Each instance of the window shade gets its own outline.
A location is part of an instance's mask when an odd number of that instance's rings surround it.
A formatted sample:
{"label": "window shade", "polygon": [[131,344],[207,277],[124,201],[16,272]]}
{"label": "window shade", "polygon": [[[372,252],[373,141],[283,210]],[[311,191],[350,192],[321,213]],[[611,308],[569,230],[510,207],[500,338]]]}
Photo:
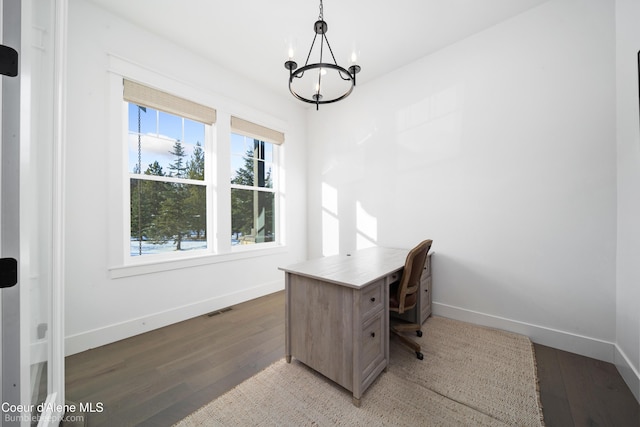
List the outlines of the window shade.
{"label": "window shade", "polygon": [[266,127],[232,116],[231,119],[231,127],[232,131],[249,137],[281,145],[284,141],[284,133],[276,131]]}
{"label": "window shade", "polygon": [[155,89],[124,79],[124,100],[133,103],[187,118],[211,125],[215,123],[216,119],[216,110],[171,94]]}

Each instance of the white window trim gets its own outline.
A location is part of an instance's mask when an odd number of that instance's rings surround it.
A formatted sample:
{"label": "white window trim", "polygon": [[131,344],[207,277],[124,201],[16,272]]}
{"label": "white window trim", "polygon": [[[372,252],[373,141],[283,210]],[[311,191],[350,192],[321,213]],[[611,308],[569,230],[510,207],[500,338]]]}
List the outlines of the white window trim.
{"label": "white window trim", "polygon": [[[277,241],[241,247],[231,245],[229,230],[231,230],[230,193],[230,118],[232,114],[274,129],[286,129],[282,121],[229,100],[209,93],[173,77],[163,75],[129,60],[109,54],[109,102],[108,139],[113,142],[108,148],[108,178],[110,183],[109,192],[108,225],[109,229],[107,245],[109,277],[113,279],[251,258],[274,255],[287,252],[285,228],[284,176],[281,172],[284,162],[284,148],[281,144],[274,154],[274,181],[277,185],[275,207],[278,213],[275,226]],[[129,257],[129,194],[128,151],[125,143],[128,132],[125,125],[127,114],[122,95],[122,78],[131,79],[157,87],[199,103],[213,106],[217,111],[217,123],[211,127],[215,133],[212,138],[206,137],[206,143],[211,143],[214,147],[206,147],[212,154],[206,164],[205,176],[212,176],[207,195],[210,200],[208,213],[213,219],[207,221],[209,241],[207,250],[171,254],[169,259],[158,254],[150,257]]]}
{"label": "white window trim", "polygon": [[288,247],[281,245],[264,247],[262,246],[248,250],[241,250],[228,253],[186,256],[180,259],[173,259],[161,261],[157,260],[151,260],[133,265],[126,265],[109,268],[109,274],[112,279],[155,273],[185,268],[189,268],[207,265],[211,264],[220,263],[284,253],[288,252]]}

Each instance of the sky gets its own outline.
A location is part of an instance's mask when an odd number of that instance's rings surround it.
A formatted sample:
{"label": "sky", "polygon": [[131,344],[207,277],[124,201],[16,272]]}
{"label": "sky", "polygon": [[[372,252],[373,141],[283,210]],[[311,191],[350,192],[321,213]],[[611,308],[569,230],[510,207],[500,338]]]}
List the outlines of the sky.
{"label": "sky", "polygon": [[[205,140],[205,125],[201,123],[152,109],[147,107],[146,112],[140,109],[141,168],[143,173],[150,164],[157,160],[166,174],[170,171],[169,165],[175,161],[175,156],[170,154],[176,141],[181,141],[186,155],[184,163],[190,159],[197,142],[204,146]],[[138,162],[138,115],[139,107],[134,104],[129,104],[128,116],[129,120],[129,172],[133,172],[135,166]]]}
{"label": "sky", "polygon": [[[140,138],[141,154],[141,168],[142,174],[155,160],[159,163],[166,174],[170,172],[169,165],[175,161],[175,156],[170,154],[176,141],[181,141],[186,155],[184,159],[185,164],[191,157],[195,147],[198,142],[204,147],[205,141],[205,124],[149,108],[145,111],[140,109],[137,105],[130,103],[128,109],[128,120],[129,172],[132,173],[138,162],[138,138]],[[235,177],[235,171],[245,165],[244,154],[253,147],[253,139],[241,135],[231,134],[231,176]],[[269,169],[273,160],[273,149],[272,144],[266,144],[265,160]],[[140,127],[138,130],[138,111],[140,115]]]}

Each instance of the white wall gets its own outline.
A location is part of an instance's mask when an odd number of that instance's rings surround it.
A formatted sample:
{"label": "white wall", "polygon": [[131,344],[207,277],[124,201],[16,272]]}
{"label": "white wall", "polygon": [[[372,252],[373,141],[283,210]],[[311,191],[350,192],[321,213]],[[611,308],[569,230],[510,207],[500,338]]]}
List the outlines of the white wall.
{"label": "white wall", "polygon": [[640,401],[640,267],[638,261],[640,257],[640,124],[638,80],[639,76],[638,55],[640,48],[640,3],[635,0],[616,0],[617,78],[617,157],[618,161],[617,190],[618,211],[617,220],[617,305],[616,328],[616,364],[636,398]]}
{"label": "white wall", "polygon": [[[299,261],[306,256],[305,158],[306,154],[304,110],[291,101],[286,93],[274,94],[149,33],[144,32],[82,0],[71,0],[69,14],[69,48],[68,141],[66,157],[66,294],[65,298],[67,350],[69,354],[100,345],[269,293],[283,288],[283,274],[276,267]],[[113,58],[138,70],[148,70],[163,79],[188,88],[226,114],[234,113],[248,119],[262,117],[281,123],[286,133],[285,151],[286,183],[286,227],[287,247],[258,257],[242,258],[225,257],[226,261],[155,273],[116,278],[111,268],[118,265],[113,248],[121,239],[114,216],[123,215],[115,206],[122,205],[117,189],[120,176],[114,169],[120,167],[118,155],[121,139],[113,129],[114,118],[110,106]]]}
{"label": "white wall", "polygon": [[613,2],[590,0],[556,0],[545,4],[356,89],[346,101],[308,112],[308,178],[309,256],[349,251],[367,245],[410,247],[426,237],[434,239],[434,309],[437,314],[524,333],[536,342],[613,362],[616,333],[616,263],[615,31]]}

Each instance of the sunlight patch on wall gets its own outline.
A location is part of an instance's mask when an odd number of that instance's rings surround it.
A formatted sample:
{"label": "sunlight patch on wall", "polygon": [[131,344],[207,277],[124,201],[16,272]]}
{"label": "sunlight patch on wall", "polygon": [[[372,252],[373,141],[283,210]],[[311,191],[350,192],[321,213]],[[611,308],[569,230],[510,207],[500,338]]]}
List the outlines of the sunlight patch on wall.
{"label": "sunlight patch on wall", "polygon": [[356,238],[356,244],[358,250],[370,247],[376,246],[377,240],[378,222],[376,217],[367,212],[360,201],[356,201],[356,227],[357,231]]}
{"label": "sunlight patch on wall", "polygon": [[335,255],[339,253],[339,230],[338,207],[338,194],[336,189],[323,182],[322,187],[322,250],[323,256]]}

